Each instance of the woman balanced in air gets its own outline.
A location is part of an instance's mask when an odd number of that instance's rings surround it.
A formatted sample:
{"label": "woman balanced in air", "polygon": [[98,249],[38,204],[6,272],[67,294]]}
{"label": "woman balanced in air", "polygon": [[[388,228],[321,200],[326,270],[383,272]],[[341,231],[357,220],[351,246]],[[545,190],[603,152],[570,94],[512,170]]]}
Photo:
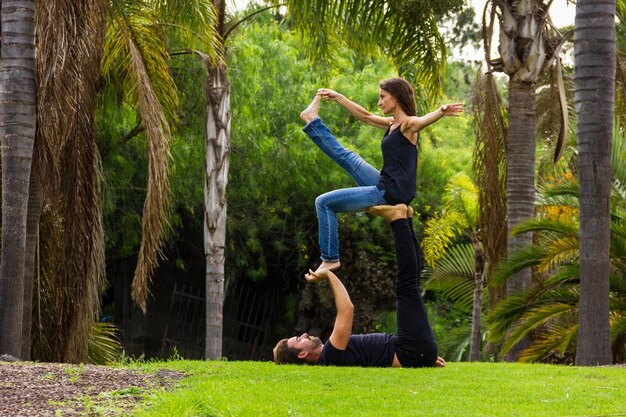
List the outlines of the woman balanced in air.
{"label": "woman balanced in air", "polygon": [[[323,152],[342,167],[354,179],[358,186],[331,191],[317,197],[315,202],[318,219],[320,251],[322,262],[316,271],[324,269],[333,270],[340,266],[337,213],[360,212],[377,205],[410,204],[416,193],[417,145],[420,131],[445,116],[458,116],[463,110],[463,103],[445,104],[433,112],[417,117],[413,88],[406,80],[399,78],[391,78],[380,83],[378,106],[387,117],[377,116],[335,91],[325,88],[319,89],[312,103],[299,115],[306,124],[303,130]],[[380,172],[367,163],[357,154],[344,148],[336,139],[322,122],[318,115],[321,100],[335,101],[360,121],[386,131],[381,143],[383,166]]]}

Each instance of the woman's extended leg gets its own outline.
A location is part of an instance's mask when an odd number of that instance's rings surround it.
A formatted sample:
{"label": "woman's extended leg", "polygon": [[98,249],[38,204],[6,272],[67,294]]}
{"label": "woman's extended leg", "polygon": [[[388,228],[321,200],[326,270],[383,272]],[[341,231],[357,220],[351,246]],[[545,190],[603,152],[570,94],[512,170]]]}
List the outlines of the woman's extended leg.
{"label": "woman's extended leg", "polygon": [[300,115],[307,124],[303,129],[307,134],[322,151],[346,171],[360,187],[332,191],[321,195],[316,200],[316,208],[318,217],[319,235],[319,241],[322,263],[317,269],[335,269],[340,266],[339,257],[338,224],[336,214],[342,212],[360,212],[373,205],[386,203],[382,197],[383,192],[375,187],[379,181],[380,173],[354,152],[348,150],[340,144],[318,117],[318,112],[322,98],[317,94],[313,101]]}
{"label": "woman's extended leg", "polygon": [[321,100],[321,96],[317,95],[309,106],[301,113],[301,118],[308,124],[302,129],[323,152],[344,169],[355,181],[360,186],[373,186],[379,183],[380,172],[366,162],[356,153],[348,150],[338,142],[318,116],[318,112]]}

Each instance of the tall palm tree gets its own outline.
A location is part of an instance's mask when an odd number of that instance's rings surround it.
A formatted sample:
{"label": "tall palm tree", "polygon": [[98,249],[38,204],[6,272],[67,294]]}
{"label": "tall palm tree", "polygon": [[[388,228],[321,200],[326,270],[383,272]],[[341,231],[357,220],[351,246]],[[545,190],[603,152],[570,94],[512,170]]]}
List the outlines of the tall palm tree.
{"label": "tall palm tree", "polygon": [[[535,188],[535,133],[536,125],[535,92],[536,82],[540,73],[557,58],[559,49],[564,37],[551,25],[548,12],[552,1],[528,0],[489,0],[486,5],[483,16],[483,31],[485,54],[489,70],[503,72],[509,76],[509,98],[508,127],[506,142],[506,181],[507,227],[509,231],[522,221],[532,218],[534,214]],[[511,295],[529,288],[531,281],[531,270],[523,270],[507,282],[507,294]],[[518,246],[530,243],[531,234],[509,235],[507,245],[509,251]],[[491,55],[492,39],[496,22],[499,26],[498,58],[492,59]],[[519,349],[511,349],[507,357],[508,361],[516,359]]]}
{"label": "tall palm tree", "polygon": [[[445,63],[445,46],[436,26],[437,19],[448,11],[460,8],[463,1],[453,0],[437,3],[433,6],[424,7],[418,2],[405,2],[403,7],[392,1],[368,1],[364,2],[349,0],[312,2],[307,0],[269,1],[274,6],[285,5],[293,18],[294,26],[301,31],[308,50],[320,63],[332,50],[332,45],[340,38],[362,53],[371,53],[377,45],[391,56],[401,73],[412,74],[424,94],[434,97],[441,91],[442,70]],[[224,295],[224,275],[226,216],[227,205],[226,192],[229,164],[231,111],[227,61],[206,60],[208,70],[207,95],[207,117],[204,233],[206,264],[206,358],[217,358],[221,356],[222,334],[222,314]],[[246,16],[230,18],[227,14],[225,0],[213,0],[213,7],[217,14],[216,32],[220,41],[220,48],[226,56],[229,37],[236,27],[263,9],[259,9]]]}
{"label": "tall palm tree", "polygon": [[[537,234],[536,243],[515,250],[509,259],[501,265],[496,276],[496,280],[504,280],[524,267],[535,267],[542,279],[528,290],[506,300],[494,310],[489,319],[490,336],[498,341],[504,339],[504,350],[508,349],[526,334],[533,332],[538,338],[519,356],[522,361],[553,360],[570,360],[577,354],[577,338],[579,334],[582,296],[582,282],[581,267],[582,263],[581,234],[579,219],[581,206],[577,179],[570,173],[566,172],[559,176],[557,184],[551,184],[539,193],[538,204],[539,218],[519,225],[512,233],[533,231]],[[611,194],[611,218],[609,243],[610,251],[610,334],[614,360],[622,361],[625,353],[623,341],[626,336],[626,306],[624,294],[626,290],[626,230],[624,222],[626,218],[626,170],[624,164],[626,149],[623,132],[616,128],[614,132],[611,160],[613,180]]]}
{"label": "tall palm tree", "polygon": [[24,278],[26,243],[26,228],[28,208],[28,196],[36,127],[36,106],[37,100],[35,46],[35,0],[1,1],[0,11],[2,34],[0,48],[0,137],[2,148],[2,247],[0,273],[0,351],[20,357],[23,320]]}
{"label": "tall palm tree", "polygon": [[609,279],[610,263],[609,259],[610,243],[611,140],[613,134],[616,56],[615,1],[579,0],[577,4],[574,41],[575,49],[575,94],[579,156],[580,214],[580,310],[579,314],[580,326],[576,354],[576,365],[602,365],[611,363],[611,349],[609,323]]}

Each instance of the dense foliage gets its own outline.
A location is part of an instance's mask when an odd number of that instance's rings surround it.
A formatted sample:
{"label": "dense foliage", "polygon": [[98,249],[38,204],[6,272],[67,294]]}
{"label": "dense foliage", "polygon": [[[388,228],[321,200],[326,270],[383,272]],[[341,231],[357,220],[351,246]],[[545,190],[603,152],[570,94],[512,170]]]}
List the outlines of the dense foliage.
{"label": "dense foliage", "polygon": [[[228,189],[227,284],[231,289],[237,281],[252,283],[261,291],[271,290],[277,322],[274,330],[280,335],[297,329],[308,330],[321,318],[333,314],[326,288],[305,285],[301,274],[318,263],[317,228],[314,200],[317,195],[336,188],[353,186],[352,180],[315,147],[301,131],[303,125],[298,116],[322,85],[334,88],[373,111],[376,107],[379,81],[395,75],[392,66],[382,57],[368,59],[345,50],[339,52],[331,70],[319,70],[303,56],[298,38],[290,32],[288,26],[265,12],[248,24],[234,40],[229,51],[230,77],[232,84],[232,143]],[[172,59],[173,76],[180,94],[180,125],[173,135],[171,166],[172,212],[164,261],[161,268],[179,276],[178,280],[199,287],[203,285],[204,256],[202,245],[205,99],[203,93],[205,74],[202,64],[191,55],[178,55]],[[141,209],[146,160],[134,110],[120,104],[119,92],[110,89],[104,94],[98,120],[105,184],[105,224],[110,284],[116,274],[128,274],[139,241]],[[365,214],[340,217],[340,237],[343,265],[341,275],[353,297],[357,311],[356,332],[374,329],[380,311],[393,309],[391,284],[395,268],[391,237],[386,223]],[[441,206],[443,188],[451,176],[460,170],[468,170],[471,157],[471,129],[465,117],[436,124],[421,135],[418,194],[414,206],[425,220]],[[375,166],[381,167],[380,140],[383,132],[359,124],[337,105],[324,102],[320,114],[340,140]],[[452,65],[450,69],[454,96],[459,85],[464,86],[463,68]]]}

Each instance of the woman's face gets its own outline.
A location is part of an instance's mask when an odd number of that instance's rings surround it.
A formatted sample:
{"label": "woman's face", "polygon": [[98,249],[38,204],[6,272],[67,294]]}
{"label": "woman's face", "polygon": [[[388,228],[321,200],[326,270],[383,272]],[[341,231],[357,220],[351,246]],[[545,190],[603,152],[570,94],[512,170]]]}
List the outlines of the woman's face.
{"label": "woman's face", "polygon": [[381,109],[384,114],[388,114],[392,113],[395,108],[397,104],[396,100],[390,93],[383,89],[379,89],[379,96],[378,105]]}

